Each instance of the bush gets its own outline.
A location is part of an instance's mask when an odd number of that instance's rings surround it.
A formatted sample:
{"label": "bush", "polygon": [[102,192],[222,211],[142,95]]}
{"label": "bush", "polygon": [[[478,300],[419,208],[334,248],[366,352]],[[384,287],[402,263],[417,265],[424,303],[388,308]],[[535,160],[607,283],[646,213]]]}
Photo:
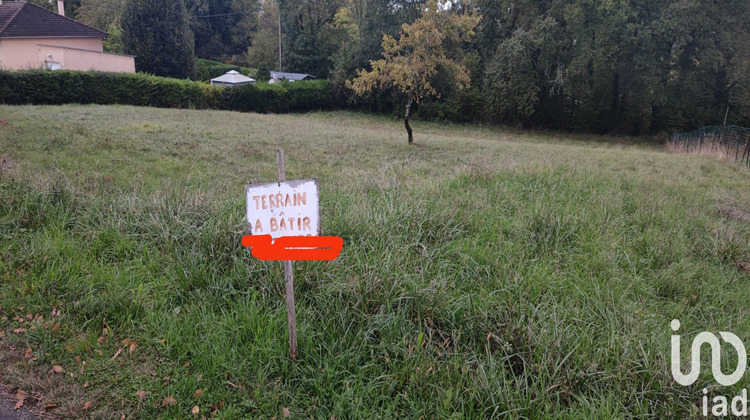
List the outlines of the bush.
{"label": "bush", "polygon": [[54,105],[68,103],[95,104],[116,104],[173,108],[213,109],[268,113],[300,112],[335,108],[331,81],[321,80],[290,83],[247,85],[231,88],[213,86],[206,83],[138,74],[34,70],[14,72],[0,71],[0,103],[11,104],[50,104]]}

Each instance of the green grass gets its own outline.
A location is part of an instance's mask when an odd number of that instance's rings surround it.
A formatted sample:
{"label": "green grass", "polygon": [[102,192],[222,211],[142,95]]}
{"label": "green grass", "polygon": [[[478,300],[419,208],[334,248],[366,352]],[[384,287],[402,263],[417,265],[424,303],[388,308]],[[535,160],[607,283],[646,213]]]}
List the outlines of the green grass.
{"label": "green grass", "polygon": [[[76,403],[59,402],[54,414],[80,416],[83,401],[92,400],[91,416],[188,417],[193,406],[222,418],[282,418],[286,407],[293,418],[479,418],[483,417],[550,418],[697,417],[703,388],[714,382],[706,366],[695,386],[676,385],[669,372],[670,320],[680,318],[685,338],[699,331],[731,331],[750,344],[750,328],[744,307],[750,298],[749,275],[740,265],[750,258],[750,225],[740,215],[750,212],[750,170],[707,157],[664,153],[661,146],[608,138],[546,135],[415,122],[416,146],[408,146],[400,121],[351,113],[272,115],[98,106],[0,107],[5,126],[0,126],[0,267],[1,351],[22,353],[0,380],[15,386],[34,387],[26,372],[60,365],[76,376],[60,375],[60,387],[78,396]],[[275,147],[285,148],[287,179],[318,177],[324,234],[343,236],[346,245],[337,261],[295,263],[300,361],[289,361],[283,279],[279,264],[256,261],[239,243],[244,230],[244,184],[275,180]],[[22,357],[25,348],[32,348],[35,362]],[[178,404],[162,407],[166,396],[173,396]],[[43,314],[44,319],[18,321],[27,315]],[[127,350],[128,339],[138,344],[132,355]],[[76,356],[88,362],[82,375]],[[142,403],[136,394],[139,389],[148,392]],[[53,307],[62,314],[49,320]],[[733,352],[723,358],[731,366]],[[748,387],[746,378],[734,388]]]}

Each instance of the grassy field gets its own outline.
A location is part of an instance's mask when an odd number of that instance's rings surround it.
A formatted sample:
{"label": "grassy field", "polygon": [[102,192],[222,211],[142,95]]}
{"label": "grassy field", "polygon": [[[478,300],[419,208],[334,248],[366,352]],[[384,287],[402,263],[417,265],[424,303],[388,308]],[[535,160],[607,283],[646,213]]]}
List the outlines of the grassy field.
{"label": "grassy field", "polygon": [[[685,338],[699,331],[730,331],[750,343],[747,307],[750,291],[750,170],[708,157],[664,153],[661,146],[604,137],[565,137],[415,122],[416,146],[409,147],[399,120],[346,113],[264,115],[110,106],[0,107],[0,205],[0,383],[22,390],[51,416],[106,418],[287,418],[674,418],[699,417],[703,386],[719,393],[708,368],[691,388],[677,385],[669,372],[670,320],[679,318]],[[319,178],[324,234],[344,237],[344,249],[337,261],[295,264],[300,361],[289,361],[283,279],[279,264],[255,261],[239,242],[244,230],[244,184],[275,181],[274,149],[285,149],[287,178]],[[725,348],[728,367],[737,357]],[[745,377],[735,389],[749,386]]]}

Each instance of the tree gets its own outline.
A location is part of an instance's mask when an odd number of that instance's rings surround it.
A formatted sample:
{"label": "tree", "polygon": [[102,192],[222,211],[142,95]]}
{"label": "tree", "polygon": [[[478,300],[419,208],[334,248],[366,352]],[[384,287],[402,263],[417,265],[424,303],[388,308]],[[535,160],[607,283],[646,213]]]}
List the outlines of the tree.
{"label": "tree", "polygon": [[413,143],[413,136],[409,121],[411,108],[414,102],[420,104],[425,97],[434,96],[439,98],[441,93],[435,87],[433,78],[442,70],[451,74],[456,88],[461,89],[468,87],[470,80],[468,72],[464,65],[446,54],[446,45],[468,41],[474,34],[474,30],[480,20],[479,16],[469,14],[459,15],[452,11],[440,9],[436,0],[430,0],[423,7],[421,17],[412,24],[404,24],[398,41],[388,35],[384,35],[382,44],[383,52],[383,59],[370,62],[372,70],[359,70],[357,78],[346,82],[346,86],[360,96],[379,86],[381,90],[394,87],[406,97],[404,120],[409,145]]}
{"label": "tree", "polygon": [[279,0],[279,8],[281,12],[283,52],[282,66],[284,71],[308,73],[320,78],[327,77],[332,66],[332,57],[337,46],[327,42],[325,29],[332,25],[343,0],[309,0],[303,1],[293,0]]}
{"label": "tree", "polygon": [[110,36],[103,43],[104,50],[109,52],[124,53],[121,24],[127,0],[81,0],[80,6],[77,10],[76,19],[77,20],[88,25],[106,31]]}
{"label": "tree", "polygon": [[530,30],[518,30],[510,37],[504,40],[497,48],[495,56],[487,66],[485,82],[485,90],[490,93],[488,100],[491,112],[500,115],[505,121],[518,122],[534,114],[536,105],[539,99],[541,89],[538,85],[538,74],[539,52],[541,47],[547,42],[546,38],[550,27],[556,24],[553,18],[545,18],[535,23]]}
{"label": "tree", "polygon": [[256,68],[261,71],[276,69],[280,71],[278,67],[279,59],[279,48],[278,5],[275,0],[263,0],[260,14],[258,17],[258,26],[257,31],[253,34],[251,45],[247,51],[248,65]]}
{"label": "tree", "polygon": [[195,52],[198,57],[226,61],[244,61],[245,55],[249,46],[250,35],[257,30],[257,17],[261,6],[259,0],[184,0],[187,10],[191,16],[190,23],[195,39]]}
{"label": "tree", "polygon": [[108,32],[112,26],[120,27],[123,14],[126,6],[127,0],[81,0],[81,5],[77,12],[76,19],[83,23]]}
{"label": "tree", "polygon": [[135,61],[137,70],[162,76],[180,78],[187,78],[194,72],[195,59],[192,33],[188,25],[185,6],[182,1],[164,0],[128,0],[122,20],[123,44],[125,51],[136,56]]}

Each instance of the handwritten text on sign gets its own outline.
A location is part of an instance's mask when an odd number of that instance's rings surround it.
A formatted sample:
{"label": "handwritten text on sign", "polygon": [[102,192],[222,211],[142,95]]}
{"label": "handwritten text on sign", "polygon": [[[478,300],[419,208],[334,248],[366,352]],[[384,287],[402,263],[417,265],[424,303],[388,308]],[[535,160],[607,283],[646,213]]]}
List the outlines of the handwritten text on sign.
{"label": "handwritten text on sign", "polygon": [[247,218],[252,235],[271,235],[273,239],[285,236],[320,236],[319,198],[317,180],[313,179],[307,179],[246,186]]}

